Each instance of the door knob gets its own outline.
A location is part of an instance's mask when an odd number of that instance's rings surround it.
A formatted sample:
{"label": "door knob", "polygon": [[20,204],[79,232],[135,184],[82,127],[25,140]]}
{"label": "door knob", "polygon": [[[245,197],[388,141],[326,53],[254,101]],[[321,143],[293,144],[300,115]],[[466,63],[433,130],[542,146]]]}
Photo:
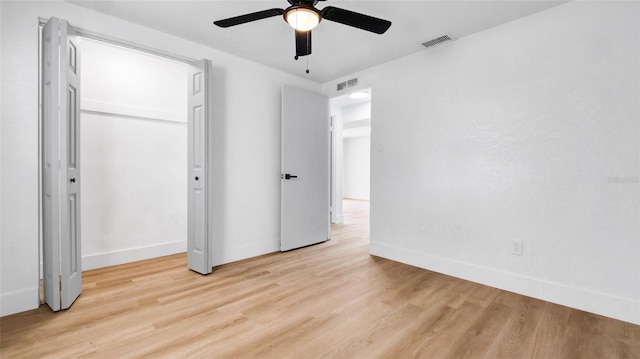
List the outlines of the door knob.
{"label": "door knob", "polygon": [[288,180],[294,178],[298,178],[298,176],[297,175],[285,174],[285,175],[284,179]]}
{"label": "door knob", "polygon": [[198,181],[199,179],[198,175],[197,177],[196,175],[195,180]]}
{"label": "door knob", "polygon": [[76,182],[75,178],[71,178],[70,181],[71,183],[75,183]]}

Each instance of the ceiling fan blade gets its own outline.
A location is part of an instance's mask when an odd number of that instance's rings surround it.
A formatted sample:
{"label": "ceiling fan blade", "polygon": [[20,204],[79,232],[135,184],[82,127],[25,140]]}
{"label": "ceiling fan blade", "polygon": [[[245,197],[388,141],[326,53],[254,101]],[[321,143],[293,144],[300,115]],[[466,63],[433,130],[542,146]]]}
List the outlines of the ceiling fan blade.
{"label": "ceiling fan blade", "polygon": [[321,14],[324,19],[336,22],[361,29],[379,34],[384,34],[391,25],[390,21],[366,15],[359,13],[330,6],[329,6],[322,9]]}
{"label": "ceiling fan blade", "polygon": [[303,31],[295,31],[296,53],[297,57],[309,55],[312,51],[311,46],[311,31],[301,32]]}
{"label": "ceiling fan blade", "polygon": [[281,15],[284,13],[284,9],[273,8],[271,9],[265,10],[247,14],[225,19],[216,21],[213,23],[216,25],[224,28],[263,19],[275,16]]}

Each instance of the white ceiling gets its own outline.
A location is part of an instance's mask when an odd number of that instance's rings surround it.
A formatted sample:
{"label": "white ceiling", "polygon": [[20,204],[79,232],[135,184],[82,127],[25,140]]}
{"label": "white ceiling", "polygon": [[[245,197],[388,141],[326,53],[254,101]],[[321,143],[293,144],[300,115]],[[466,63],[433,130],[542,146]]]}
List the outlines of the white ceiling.
{"label": "white ceiling", "polygon": [[[294,31],[278,16],[228,28],[219,28],[211,23],[216,20],[271,8],[285,8],[290,4],[285,0],[224,1],[216,0],[201,1],[195,0],[172,1],[128,0],[69,0],[69,2],[202,44],[275,68],[322,83],[337,79],[370,67],[396,59],[418,51],[426,51],[421,43],[446,33],[458,38],[538,12],[568,1],[527,1],[523,0],[501,1],[474,0],[470,1],[439,1],[423,0],[401,1],[353,1],[331,0],[318,3],[317,7],[334,6],[392,21],[392,27],[382,36],[329,21],[322,21],[312,34],[313,54],[295,61]],[[310,73],[305,74],[308,58]]]}

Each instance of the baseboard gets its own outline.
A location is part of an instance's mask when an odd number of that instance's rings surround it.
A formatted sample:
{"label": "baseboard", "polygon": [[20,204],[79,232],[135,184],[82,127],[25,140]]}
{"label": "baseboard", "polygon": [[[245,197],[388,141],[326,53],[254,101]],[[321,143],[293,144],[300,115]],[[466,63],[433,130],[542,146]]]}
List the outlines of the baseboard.
{"label": "baseboard", "polygon": [[1,317],[38,308],[40,304],[39,295],[39,288],[29,288],[0,295],[0,317]]}
{"label": "baseboard", "polygon": [[240,246],[227,248],[224,244],[220,245],[214,244],[215,249],[212,253],[212,265],[216,266],[237,261],[262,255],[275,252],[280,251],[280,244],[279,240],[266,240],[264,241],[255,242]]}
{"label": "baseboard", "polygon": [[102,253],[83,256],[82,261],[82,271],[111,266],[138,261],[186,252],[187,248],[187,244],[186,240],[159,244],[148,246],[132,248],[109,252]]}
{"label": "baseboard", "polygon": [[375,242],[370,242],[370,254],[429,270],[535,298],[589,312],[640,325],[640,301],[613,296],[605,293],[592,291],[563,284],[480,266],[468,263],[435,256],[415,251]]}

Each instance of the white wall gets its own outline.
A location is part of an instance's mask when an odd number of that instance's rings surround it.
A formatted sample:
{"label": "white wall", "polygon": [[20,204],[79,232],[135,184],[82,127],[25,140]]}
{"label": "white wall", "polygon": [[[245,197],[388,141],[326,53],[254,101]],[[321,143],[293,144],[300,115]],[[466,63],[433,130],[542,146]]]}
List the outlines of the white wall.
{"label": "white wall", "polygon": [[[371,253],[432,270],[635,323],[640,323],[640,194],[639,183],[640,151],[640,4],[628,2],[573,2],[460,39],[447,45],[421,52],[359,73],[360,82],[373,86],[372,116]],[[524,241],[524,256],[509,254],[512,239]],[[326,94],[332,95],[334,81],[323,86]]]}
{"label": "white wall", "polygon": [[344,146],[344,198],[364,200],[370,200],[370,136],[371,102],[366,102],[342,107]]}
{"label": "white wall", "polygon": [[349,199],[370,200],[370,136],[359,136],[344,139],[344,162],[345,172],[344,197]]}
{"label": "white wall", "polygon": [[82,269],[87,270],[186,251],[187,219],[187,100],[188,65],[129,49],[83,38],[81,67],[82,81],[81,149],[82,167]]}
{"label": "white wall", "polygon": [[[0,316],[34,308],[38,306],[38,107],[38,17],[54,16],[66,19],[74,26],[195,59],[208,58],[213,61],[214,145],[214,200],[212,213],[213,235],[213,261],[214,265],[279,250],[280,222],[280,99],[282,84],[287,84],[317,91],[321,90],[318,84],[210,48],[61,1],[1,1],[0,9],[2,91],[1,126],[2,203],[0,255]],[[249,107],[246,99],[252,99]]]}
{"label": "white wall", "polygon": [[365,102],[357,104],[345,106],[342,107],[342,113],[344,120],[344,122],[348,122],[367,119],[371,118],[371,102]]}
{"label": "white wall", "polygon": [[332,140],[331,187],[331,223],[344,223],[344,218],[342,208],[342,202],[344,195],[344,146],[342,124],[342,108],[336,105],[335,99],[330,99],[330,113],[332,121]]}

